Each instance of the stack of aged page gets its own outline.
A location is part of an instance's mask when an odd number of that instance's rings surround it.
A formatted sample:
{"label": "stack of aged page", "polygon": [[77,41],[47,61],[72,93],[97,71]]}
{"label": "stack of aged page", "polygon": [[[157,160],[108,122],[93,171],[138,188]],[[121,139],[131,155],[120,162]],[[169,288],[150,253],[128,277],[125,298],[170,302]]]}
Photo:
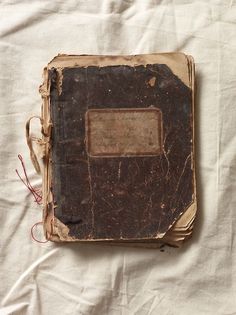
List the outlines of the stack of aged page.
{"label": "stack of aged page", "polygon": [[117,56],[59,55],[52,60],[44,70],[44,81],[40,88],[43,101],[41,118],[44,150],[43,159],[43,216],[45,235],[50,241],[72,241],[156,247],[165,244],[180,246],[184,240],[191,236],[196,212],[196,193],[194,155],[194,65],[193,58],[182,53],[165,53],[129,56]]}

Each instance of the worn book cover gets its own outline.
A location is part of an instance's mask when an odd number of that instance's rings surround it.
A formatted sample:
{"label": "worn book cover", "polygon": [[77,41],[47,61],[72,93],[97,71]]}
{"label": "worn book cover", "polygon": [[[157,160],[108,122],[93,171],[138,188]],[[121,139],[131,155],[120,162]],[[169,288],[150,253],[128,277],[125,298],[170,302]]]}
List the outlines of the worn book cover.
{"label": "worn book cover", "polygon": [[43,142],[45,146],[43,161],[43,176],[44,226],[46,237],[53,241],[72,241],[120,244],[135,244],[151,246],[156,244],[167,243],[178,246],[191,235],[196,211],[196,195],[194,153],[194,63],[192,57],[181,53],[166,53],[129,56],[91,56],[59,55],[52,60],[44,70],[44,81],[40,88],[43,101],[42,112],[42,124]]}

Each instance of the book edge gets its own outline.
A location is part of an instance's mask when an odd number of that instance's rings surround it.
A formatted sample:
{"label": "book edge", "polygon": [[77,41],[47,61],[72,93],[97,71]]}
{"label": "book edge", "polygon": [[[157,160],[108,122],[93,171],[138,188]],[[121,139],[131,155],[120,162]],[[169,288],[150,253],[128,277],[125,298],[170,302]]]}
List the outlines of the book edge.
{"label": "book edge", "polygon": [[[196,187],[195,168],[194,149],[195,145],[193,145],[192,167],[193,167],[194,194],[193,203],[185,210],[181,213],[179,217],[169,228],[166,233],[157,234],[155,238],[130,239],[128,240],[123,239],[119,240],[106,239],[92,240],[81,240],[69,236],[69,228],[57,219],[54,215],[54,208],[52,195],[50,191],[50,175],[51,171],[50,162],[50,133],[51,125],[49,103],[50,105],[50,97],[49,93],[50,89],[50,83],[48,77],[48,70],[50,69],[49,65],[44,68],[43,77],[44,78],[43,83],[40,87],[40,93],[43,101],[42,108],[42,117],[43,123],[42,128],[43,138],[46,147],[44,160],[43,187],[43,214],[44,230],[46,238],[52,241],[59,242],[63,242],[74,241],[84,243],[88,242],[93,243],[129,243],[140,241],[158,242],[157,241],[179,247],[183,242],[186,239],[192,234],[192,229],[197,209],[196,196]],[[194,67],[194,62],[193,58],[182,53],[167,53],[168,55],[179,54],[184,55],[188,63],[190,63],[191,67],[189,75],[189,82],[192,93],[193,119],[193,144],[195,139],[194,134],[194,80],[195,76]],[[191,223],[182,235],[177,233],[178,228],[186,215],[190,210],[191,209],[193,216]],[[154,55],[166,55],[164,54],[151,54]],[[53,60],[59,57],[57,55]],[[112,58],[117,56],[108,56]],[[65,56],[64,54],[59,56]],[[150,56],[149,54],[144,56]],[[77,58],[82,56],[76,56]]]}

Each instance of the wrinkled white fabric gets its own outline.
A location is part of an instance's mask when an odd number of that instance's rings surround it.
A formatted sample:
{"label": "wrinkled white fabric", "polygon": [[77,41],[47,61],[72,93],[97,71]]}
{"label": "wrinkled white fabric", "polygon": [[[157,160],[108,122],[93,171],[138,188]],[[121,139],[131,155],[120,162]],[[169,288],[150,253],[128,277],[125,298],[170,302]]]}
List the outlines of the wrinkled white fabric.
{"label": "wrinkled white fabric", "polygon": [[[172,0],[101,1],[77,0],[60,1],[2,0],[0,4],[0,151],[1,180],[0,185],[0,280],[1,315],[32,314],[53,314],[116,315],[122,314],[147,315],[236,315],[236,309],[236,154],[236,5],[235,1],[217,0],[202,1]],[[147,249],[70,244],[36,243],[31,239],[30,228],[34,223],[41,220],[41,207],[34,203],[31,195],[16,176],[15,168],[21,170],[17,154],[23,155],[32,185],[41,185],[41,177],[36,175],[30,161],[25,139],[24,126],[26,119],[35,114],[40,114],[41,100],[38,91],[43,68],[57,53],[80,54],[135,54],[167,51],[181,51],[194,56],[196,64],[197,93],[196,104],[196,152],[198,191],[198,214],[193,238],[181,249],[166,248],[165,251]]]}

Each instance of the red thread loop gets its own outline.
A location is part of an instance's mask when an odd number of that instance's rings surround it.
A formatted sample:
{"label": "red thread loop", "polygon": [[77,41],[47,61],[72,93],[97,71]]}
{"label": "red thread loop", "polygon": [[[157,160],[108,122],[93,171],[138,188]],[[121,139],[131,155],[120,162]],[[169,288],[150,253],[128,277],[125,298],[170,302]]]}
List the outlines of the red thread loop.
{"label": "red thread loop", "polygon": [[25,180],[21,177],[17,169],[15,170],[18,176],[22,182],[24,184],[34,197],[35,200],[34,201],[39,205],[43,204],[42,203],[42,193],[40,189],[36,189],[33,187],[32,186],[30,182],[27,174],[25,165],[23,159],[23,157],[19,154],[18,153],[18,157],[21,163],[23,170],[25,178]]}
{"label": "red thread loop", "polygon": [[42,241],[35,238],[34,233],[34,228],[37,226],[41,224],[42,226],[43,222],[39,221],[41,222],[36,222],[31,228],[31,236],[33,240],[39,243],[46,243],[50,240],[45,239],[47,240]]}

